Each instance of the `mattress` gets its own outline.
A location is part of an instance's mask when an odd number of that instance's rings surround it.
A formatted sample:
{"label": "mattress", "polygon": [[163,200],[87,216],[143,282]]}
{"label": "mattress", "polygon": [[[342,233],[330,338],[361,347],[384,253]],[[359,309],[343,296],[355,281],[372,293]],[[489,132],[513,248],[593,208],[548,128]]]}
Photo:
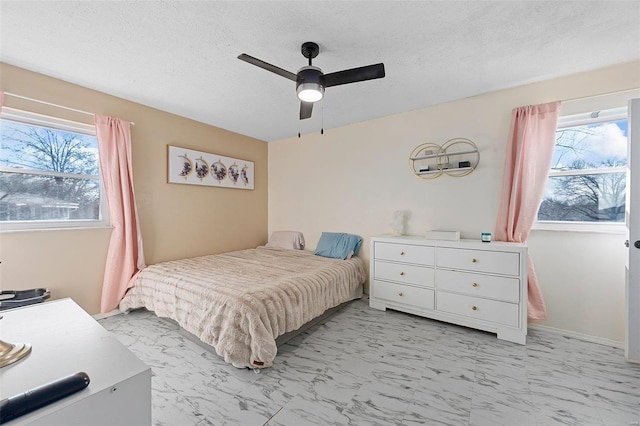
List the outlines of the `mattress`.
{"label": "mattress", "polygon": [[272,365],[277,353],[276,337],[298,329],[327,310],[359,295],[366,278],[365,263],[357,257],[347,260],[334,259],[317,256],[310,251],[260,247],[258,248],[160,263],[146,268],[140,272],[134,285],[127,293],[118,308],[123,311],[144,307],[160,316],[173,319],[183,328],[214,348],[225,361],[237,367],[264,368]]}

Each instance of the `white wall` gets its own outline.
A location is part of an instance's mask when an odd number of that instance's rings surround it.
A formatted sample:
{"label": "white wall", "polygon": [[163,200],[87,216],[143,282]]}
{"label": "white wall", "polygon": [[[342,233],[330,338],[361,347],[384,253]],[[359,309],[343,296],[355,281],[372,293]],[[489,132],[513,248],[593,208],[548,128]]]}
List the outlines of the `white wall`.
{"label": "white wall", "polygon": [[[309,249],[314,249],[322,231],[350,232],[364,236],[362,258],[369,260],[369,237],[388,232],[393,210],[402,209],[410,213],[406,234],[420,235],[431,229],[458,229],[464,238],[479,238],[481,231],[494,231],[506,144],[512,109],[517,106],[577,98],[640,87],[640,61],[492,93],[325,131],[324,135],[316,133],[269,143],[269,231],[288,229],[303,231]],[[624,327],[622,316],[624,285],[624,250],[618,248],[619,236],[534,231],[530,243],[530,251],[536,264],[542,287],[549,309],[549,318],[543,325],[618,341],[623,341]],[[480,149],[480,164],[472,174],[459,178],[442,176],[434,180],[420,180],[408,170],[408,155],[416,146],[426,142],[442,144],[451,138],[470,138]]]}
{"label": "white wall", "polygon": [[533,231],[528,242],[530,253],[536,263],[536,273],[541,284],[549,317],[546,322],[536,322],[544,325],[621,342],[624,340],[624,313],[625,281],[624,258],[628,250],[624,245],[627,236],[620,234],[605,234],[569,232]]}

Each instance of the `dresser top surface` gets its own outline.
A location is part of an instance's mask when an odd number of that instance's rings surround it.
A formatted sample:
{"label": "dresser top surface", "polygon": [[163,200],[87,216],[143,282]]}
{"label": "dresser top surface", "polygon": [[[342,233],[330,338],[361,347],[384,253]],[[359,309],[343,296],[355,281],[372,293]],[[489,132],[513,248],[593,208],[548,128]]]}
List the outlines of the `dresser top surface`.
{"label": "dresser top surface", "polygon": [[83,371],[87,373],[91,381],[87,392],[92,394],[98,392],[132,376],[150,369],[71,299],[62,299],[0,312],[0,338],[8,343],[28,343],[32,345],[32,352],[24,359],[0,369],[0,399],[6,398],[74,373]]}
{"label": "dresser top surface", "polygon": [[378,241],[381,242],[413,244],[438,247],[464,248],[503,251],[522,251],[527,249],[526,243],[499,242],[495,241],[489,242],[483,242],[479,240],[469,239],[461,239],[456,241],[428,239],[423,236],[410,236],[406,235],[398,236],[393,236],[388,234],[371,237],[371,241],[374,242]]}

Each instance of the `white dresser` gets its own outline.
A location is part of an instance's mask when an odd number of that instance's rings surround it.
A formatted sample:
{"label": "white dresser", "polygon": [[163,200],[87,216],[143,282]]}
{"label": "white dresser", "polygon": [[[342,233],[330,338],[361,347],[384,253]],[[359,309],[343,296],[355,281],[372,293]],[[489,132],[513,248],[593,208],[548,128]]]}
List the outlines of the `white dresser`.
{"label": "white dresser", "polygon": [[29,390],[65,376],[79,372],[86,372],[91,380],[89,386],[83,390],[35,411],[7,422],[6,426],[23,425],[141,425],[151,425],[151,370],[71,299],[63,299],[0,312],[4,318],[0,321],[0,339],[10,343],[30,343],[33,351],[26,358],[0,369],[0,400]]}
{"label": "white dresser", "polygon": [[484,243],[478,240],[445,241],[406,236],[398,237],[380,236],[371,238],[370,289],[370,306],[379,310],[392,309],[495,333],[498,338],[521,344],[526,344],[527,324],[527,251],[525,244],[497,242]]}

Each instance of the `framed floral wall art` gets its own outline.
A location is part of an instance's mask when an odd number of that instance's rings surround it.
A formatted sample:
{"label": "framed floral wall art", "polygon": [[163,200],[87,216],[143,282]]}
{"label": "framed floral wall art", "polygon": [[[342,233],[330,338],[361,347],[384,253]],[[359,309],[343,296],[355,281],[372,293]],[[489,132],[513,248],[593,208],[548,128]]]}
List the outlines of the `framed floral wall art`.
{"label": "framed floral wall art", "polygon": [[249,161],[168,145],[168,183],[199,185],[254,190],[254,163]]}

